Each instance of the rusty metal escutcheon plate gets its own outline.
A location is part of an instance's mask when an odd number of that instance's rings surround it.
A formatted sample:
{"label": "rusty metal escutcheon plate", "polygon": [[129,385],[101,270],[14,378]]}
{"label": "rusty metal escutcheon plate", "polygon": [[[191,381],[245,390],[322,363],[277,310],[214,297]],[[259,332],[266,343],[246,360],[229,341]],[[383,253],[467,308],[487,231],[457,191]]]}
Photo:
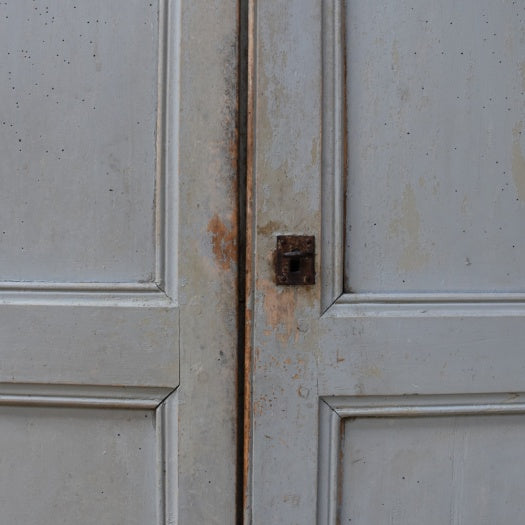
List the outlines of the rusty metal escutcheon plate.
{"label": "rusty metal escutcheon plate", "polygon": [[276,279],[276,284],[281,285],[311,285],[315,284],[315,237],[303,235],[279,235],[277,238],[277,244],[275,261]]}

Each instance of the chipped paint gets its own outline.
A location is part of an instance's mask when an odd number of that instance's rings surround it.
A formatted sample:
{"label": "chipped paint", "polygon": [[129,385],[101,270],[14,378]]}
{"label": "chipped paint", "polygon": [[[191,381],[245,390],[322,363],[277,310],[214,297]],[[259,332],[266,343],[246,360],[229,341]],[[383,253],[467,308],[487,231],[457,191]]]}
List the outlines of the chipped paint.
{"label": "chipped paint", "polygon": [[420,214],[417,208],[417,200],[413,189],[410,184],[406,184],[400,206],[400,215],[391,221],[389,230],[391,235],[399,236],[401,244],[403,242],[403,248],[398,265],[399,269],[403,271],[411,271],[418,270],[426,264],[429,256],[423,249],[420,243],[420,237],[421,221]]}
{"label": "chipped paint", "polygon": [[521,146],[521,137],[523,125],[521,120],[513,129],[512,163],[512,173],[514,182],[516,187],[517,195],[521,202],[525,201],[525,158]]}
{"label": "chipped paint", "polygon": [[232,227],[227,227],[218,214],[215,214],[209,222],[207,230],[211,235],[212,243],[212,247],[216,262],[221,269],[226,270],[230,270],[232,263],[236,262],[237,252],[237,229],[234,221]]}

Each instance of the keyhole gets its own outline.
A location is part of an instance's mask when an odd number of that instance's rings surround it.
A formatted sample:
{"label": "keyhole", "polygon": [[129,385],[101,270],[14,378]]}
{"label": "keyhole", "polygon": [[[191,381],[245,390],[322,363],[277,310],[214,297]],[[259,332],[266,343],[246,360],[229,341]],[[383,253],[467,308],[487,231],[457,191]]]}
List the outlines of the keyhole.
{"label": "keyhole", "polygon": [[300,259],[298,258],[292,258],[290,261],[290,265],[289,267],[290,273],[296,273],[300,271]]}

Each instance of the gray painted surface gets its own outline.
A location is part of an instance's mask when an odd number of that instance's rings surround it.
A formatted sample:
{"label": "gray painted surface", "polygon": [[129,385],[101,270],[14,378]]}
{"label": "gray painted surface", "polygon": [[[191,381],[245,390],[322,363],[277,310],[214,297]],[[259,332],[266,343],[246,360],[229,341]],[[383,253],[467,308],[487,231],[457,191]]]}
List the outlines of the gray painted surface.
{"label": "gray painted surface", "polygon": [[16,0],[0,5],[3,82],[0,87],[2,172],[0,254],[0,452],[5,472],[1,497],[2,518],[6,523],[151,524],[229,523],[235,520],[236,398],[236,142],[237,6],[234,1],[202,2],[179,0],[85,2]]}
{"label": "gray painted surface", "polygon": [[[0,483],[0,498],[3,522],[15,525],[31,523],[68,524],[74,523],[89,524],[141,525],[157,522],[157,500],[153,495],[157,484],[155,420],[155,411],[46,408],[2,407],[0,411],[2,426],[0,441],[3,474]],[[150,486],[154,490],[144,490]]]}
{"label": "gray painted surface", "polygon": [[490,416],[424,417],[406,418],[359,418],[345,421],[342,478],[342,496],[341,523],[363,524],[382,523],[413,525],[424,523],[428,525],[466,523],[470,524],[521,523],[525,516],[525,506],[518,481],[523,478],[523,415],[498,415]]}
{"label": "gray painted surface", "polygon": [[522,264],[525,252],[518,225],[525,221],[525,165],[523,154],[525,143],[522,133],[525,104],[525,46],[522,33],[525,14],[522,3],[479,1],[460,2],[404,1],[386,4],[356,0],[346,3],[346,26],[348,73],[347,91],[349,128],[348,141],[348,183],[346,231],[345,286],[347,291],[360,292],[461,292],[525,291],[525,277]]}
{"label": "gray painted surface", "polygon": [[155,189],[158,59],[158,1],[127,0],[78,2],[36,1],[5,1],[0,7],[1,86],[2,112],[0,127],[0,144],[2,187],[0,202],[1,243],[0,276],[1,281],[123,282],[153,281],[155,272],[154,203]]}
{"label": "gray painted surface", "polygon": [[[393,4],[339,0],[313,1],[257,2],[254,9],[253,125],[255,130],[253,208],[254,212],[252,419],[250,489],[245,515],[249,523],[326,524],[351,523],[486,523],[523,521],[523,507],[514,487],[523,485],[521,433],[523,422],[525,301],[519,239],[524,217],[520,195],[522,138],[519,124],[523,110],[522,37],[523,6],[518,2],[423,3],[402,1]],[[315,234],[319,240],[319,284],[314,287],[279,287],[274,284],[272,260],[276,234]]]}

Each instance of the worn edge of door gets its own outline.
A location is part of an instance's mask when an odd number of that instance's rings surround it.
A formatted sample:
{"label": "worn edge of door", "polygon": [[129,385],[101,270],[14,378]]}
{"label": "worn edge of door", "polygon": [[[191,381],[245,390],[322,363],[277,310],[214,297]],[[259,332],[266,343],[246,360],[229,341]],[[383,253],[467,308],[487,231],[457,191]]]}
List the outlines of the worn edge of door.
{"label": "worn edge of door", "polygon": [[[177,479],[168,477],[164,488],[172,494],[177,493],[166,512],[166,523],[223,525],[236,520],[237,400],[237,295],[238,191],[237,170],[238,0],[218,0],[212,3],[202,0],[176,0],[180,33],[180,63],[176,90],[178,98],[170,112],[176,116],[178,131],[171,169],[178,171],[180,180],[179,237],[179,273],[178,290],[180,310],[180,385],[175,394],[176,400],[167,411],[172,419],[172,439],[166,434],[169,448],[177,440]],[[175,461],[168,453],[166,462]]]}
{"label": "worn edge of door", "polygon": [[255,278],[255,265],[254,251],[255,247],[254,196],[255,187],[254,180],[255,116],[255,75],[256,63],[255,42],[256,38],[255,5],[255,0],[246,0],[248,5],[246,17],[247,31],[247,38],[246,121],[246,159],[245,182],[245,269],[244,294],[245,298],[244,333],[244,385],[243,418],[242,499],[242,523],[247,525],[252,523],[251,503],[252,493],[251,477],[252,473],[251,463],[252,451],[252,361],[254,340],[253,325]]}

